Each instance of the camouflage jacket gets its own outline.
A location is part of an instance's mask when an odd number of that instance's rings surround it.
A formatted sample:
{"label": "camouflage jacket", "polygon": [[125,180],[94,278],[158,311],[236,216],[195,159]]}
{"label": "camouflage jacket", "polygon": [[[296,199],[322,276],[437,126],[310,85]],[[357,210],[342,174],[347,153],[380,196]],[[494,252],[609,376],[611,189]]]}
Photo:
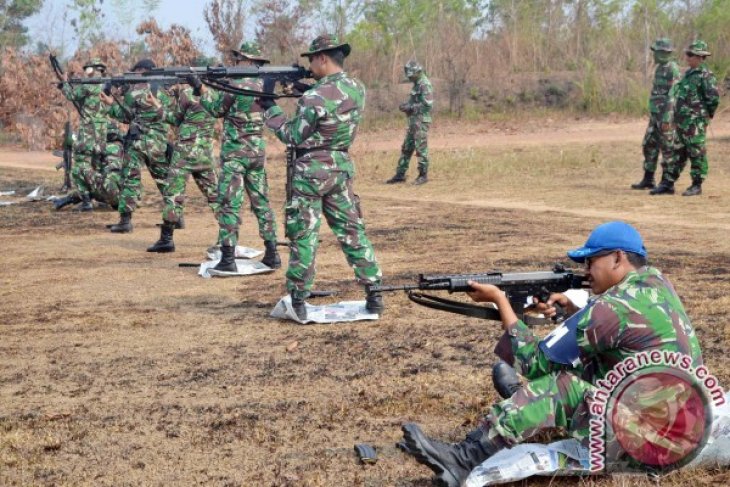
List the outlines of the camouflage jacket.
{"label": "camouflage jacket", "polygon": [[326,179],[332,171],[346,172],[350,177],[354,176],[354,166],[348,151],[355,139],[358,127],[361,121],[365,103],[365,88],[360,82],[343,71],[322,78],[299,99],[296,112],[293,118],[288,121],[282,109],[276,105],[265,113],[267,127],[271,129],[284,144],[296,146],[298,155],[295,165],[295,172],[309,178]]}
{"label": "camouflage jacket", "polygon": [[[582,365],[576,370],[586,380],[593,382],[604,377],[619,362],[642,351],[657,350],[679,352],[692,357],[695,366],[702,364],[702,356],[699,343],[681,302],[670,282],[656,268],[644,267],[630,273],[619,283],[589,301],[586,311],[579,320],[577,327],[577,340]],[[510,331],[504,334],[494,351],[504,360],[515,365],[520,372],[528,378],[535,377],[566,367],[549,361],[538,345],[540,340],[527,325],[520,320]]]}
{"label": "camouflage jacket", "polygon": [[63,83],[61,89],[62,92],[67,99],[72,102],[76,102],[81,109],[82,115],[82,124],[102,124],[106,125],[107,121],[108,107],[101,101],[100,96],[102,89],[102,85],[77,85],[73,86],[68,83]]}
{"label": "camouflage jacket", "polygon": [[432,122],[431,113],[434,101],[434,96],[432,84],[425,74],[421,73],[419,77],[413,84],[408,101],[404,105],[405,111],[409,117],[417,117],[420,121],[427,122]]}
{"label": "camouflage jacket", "polygon": [[672,61],[662,64],[658,64],[655,70],[654,80],[649,101],[649,109],[652,119],[662,123],[669,123],[673,122],[674,102],[672,87],[679,81],[681,74],[677,63]]}
{"label": "camouflage jacket", "polygon": [[148,84],[130,85],[121,98],[117,98],[118,102],[112,105],[109,110],[109,115],[115,119],[131,125],[136,125],[144,138],[166,139],[170,128],[166,111],[171,107],[172,101],[164,90],[157,91],[156,96],[162,106],[157,107],[147,102],[146,97],[151,90]]}
{"label": "camouflage jacket", "polygon": [[[252,96],[237,95],[210,89],[207,89],[201,99],[201,103],[215,118],[223,118],[223,129],[221,151],[221,156],[225,159],[233,157],[250,157],[263,155],[265,148],[265,142],[262,136],[264,123],[263,110]],[[227,81],[233,85],[241,88],[259,91],[263,90],[263,79],[239,79]]]}
{"label": "camouflage jacket", "polygon": [[675,121],[682,121],[712,118],[719,104],[719,93],[715,76],[704,64],[695,69],[688,69],[681,80],[675,86],[674,93],[676,101],[675,112]]}
{"label": "camouflage jacket", "polygon": [[188,145],[199,145],[212,146],[213,141],[215,120],[211,115],[203,106],[200,99],[193,94],[193,88],[188,86],[175,89],[172,105],[166,113],[168,123],[174,126],[178,127],[178,143]]}

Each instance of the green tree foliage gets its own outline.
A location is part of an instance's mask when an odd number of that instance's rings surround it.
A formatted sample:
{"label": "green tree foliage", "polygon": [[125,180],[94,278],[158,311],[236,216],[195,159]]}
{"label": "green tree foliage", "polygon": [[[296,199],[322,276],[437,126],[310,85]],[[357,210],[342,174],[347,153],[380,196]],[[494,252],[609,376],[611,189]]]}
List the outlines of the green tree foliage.
{"label": "green tree foliage", "polygon": [[0,46],[7,47],[21,47],[26,45],[30,40],[27,34],[27,28],[23,25],[23,21],[39,11],[43,4],[43,0],[0,0]]}

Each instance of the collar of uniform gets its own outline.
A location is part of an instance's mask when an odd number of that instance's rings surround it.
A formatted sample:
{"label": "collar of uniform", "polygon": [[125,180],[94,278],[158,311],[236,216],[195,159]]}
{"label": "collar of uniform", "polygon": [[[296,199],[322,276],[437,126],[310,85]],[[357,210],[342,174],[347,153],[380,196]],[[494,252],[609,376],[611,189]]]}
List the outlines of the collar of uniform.
{"label": "collar of uniform", "polygon": [[647,265],[628,272],[624,279],[607,290],[602,294],[607,294],[621,289],[625,289],[636,284],[636,282],[641,281],[651,276],[661,276],[660,272],[655,268]]}
{"label": "collar of uniform", "polygon": [[345,71],[341,71],[337,73],[336,73],[320,78],[315,85],[315,87],[324,84],[333,80],[334,80],[342,78],[346,76],[346,72]]}

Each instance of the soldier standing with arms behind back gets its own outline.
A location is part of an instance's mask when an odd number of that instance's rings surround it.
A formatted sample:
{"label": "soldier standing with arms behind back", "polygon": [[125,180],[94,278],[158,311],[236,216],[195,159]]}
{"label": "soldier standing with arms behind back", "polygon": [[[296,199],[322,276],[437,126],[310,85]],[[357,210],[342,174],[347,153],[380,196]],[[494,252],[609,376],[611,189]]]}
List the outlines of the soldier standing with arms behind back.
{"label": "soldier standing with arms behind back", "polygon": [[[305,299],[309,296],[315,278],[315,259],[322,213],[337,238],[349,264],[354,270],[358,282],[364,286],[379,284],[382,276],[372,245],[367,237],[358,197],[353,191],[354,165],[348,151],[354,140],[364,110],[365,90],[362,84],[342,70],[344,59],[350,54],[350,45],[339,41],[336,35],[324,35],[316,38],[302,56],[308,58],[313,76],[317,81],[298,101],[296,114],[290,121],[272,99],[261,99],[259,103],[267,109],[265,113],[266,124],[285,145],[296,147],[290,194],[286,205],[286,234],[291,243],[289,265],[286,276],[294,310],[300,319],[306,319]],[[367,311],[380,314],[383,310],[382,295],[373,293],[366,298]],[[273,86],[265,82],[264,91],[273,92]]]}
{"label": "soldier standing with arms behind back", "polygon": [[[261,262],[274,270],[281,267],[281,260],[275,245],[277,240],[275,218],[269,202],[269,190],[265,165],[265,141],[262,136],[264,124],[263,108],[254,97],[214,91],[201,86],[203,93],[201,104],[216,117],[223,118],[223,130],[221,148],[221,170],[218,189],[218,211],[219,233],[218,242],[221,246],[221,259],[214,270],[226,272],[237,272],[235,253],[241,221],[240,212],[244,199],[244,191],[249,197],[251,208],[258,220],[259,234],[264,241],[265,253]],[[239,50],[231,51],[238,66],[257,67],[269,63],[256,43],[244,41]],[[262,91],[262,80],[254,78],[229,81],[233,85],[246,90]],[[198,86],[201,82],[191,78]]]}
{"label": "soldier standing with arms behind back", "polygon": [[408,101],[400,105],[399,109],[408,116],[408,129],[401,150],[401,156],[398,162],[396,174],[386,182],[390,184],[405,182],[410,160],[415,150],[418,160],[419,175],[414,182],[415,186],[426,183],[429,164],[429,157],[427,141],[429,127],[432,121],[431,112],[434,100],[432,84],[426,76],[421,65],[414,61],[409,61],[404,67],[405,75],[413,84]]}
{"label": "soldier standing with arms behind back", "polygon": [[676,138],[675,150],[667,171],[659,185],[650,194],[674,194],[674,182],[679,178],[688,158],[691,163],[692,185],[681,195],[688,196],[700,195],[702,184],[708,173],[708,162],[706,154],[706,130],[719,104],[719,96],[716,77],[705,65],[705,59],[711,55],[705,42],[697,39],[684,51],[689,67],[682,79],[674,86]]}
{"label": "soldier standing with arms behind back", "polygon": [[671,42],[668,38],[660,38],[655,41],[651,48],[656,66],[653,85],[649,101],[650,119],[642,145],[644,157],[644,175],[641,181],[630,186],[635,190],[651,189],[655,188],[655,174],[660,151],[662,155],[662,174],[667,173],[667,165],[672,158],[675,133],[673,121],[674,111],[674,101],[672,88],[680,79],[680,71],[676,62],[670,59],[673,48]]}

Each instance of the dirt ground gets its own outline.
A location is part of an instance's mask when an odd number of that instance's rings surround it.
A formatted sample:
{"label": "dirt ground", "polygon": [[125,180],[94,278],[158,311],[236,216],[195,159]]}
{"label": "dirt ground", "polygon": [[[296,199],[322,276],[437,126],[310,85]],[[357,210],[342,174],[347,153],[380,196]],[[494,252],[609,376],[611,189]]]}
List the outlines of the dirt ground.
{"label": "dirt ground", "polygon": [[[386,296],[386,312],[379,322],[304,327],[267,318],[269,312],[284,292],[282,271],[252,278],[203,280],[179,262],[201,262],[205,248],[216,239],[217,227],[197,190],[191,188],[185,230],[175,232],[176,253],[156,256],[143,250],[158,237],[160,198],[146,174],[144,206],[136,213],[134,234],[112,236],[103,225],[117,220],[115,212],[54,212],[46,201],[0,207],[0,243],[3,249],[0,271],[0,485],[35,485],[416,486],[430,486],[430,472],[394,449],[403,421],[418,421],[430,435],[459,440],[497,397],[488,380],[493,347],[500,334],[498,324],[418,308],[400,293]],[[653,263],[672,279],[694,323],[709,367],[725,384],[730,381],[727,320],[730,303],[730,118],[714,122],[709,145],[711,172],[701,198],[655,197],[627,188],[640,177],[642,121],[580,121],[565,119],[520,127],[507,124],[436,124],[432,140],[432,181],[423,187],[383,185],[394,169],[401,130],[362,133],[354,152],[359,172],[356,181],[372,242],[388,283],[405,282],[421,272],[452,272],[540,270],[564,259],[564,251],[581,244],[594,226],[610,219],[626,219],[642,231]],[[15,189],[20,195],[43,183],[49,195],[60,186],[61,174],[53,171],[53,156],[7,149],[0,151],[0,191]],[[338,290],[340,299],[358,299],[361,295],[330,231],[323,225],[316,288]],[[726,470],[674,473],[660,483],[667,485],[728,485],[730,476]],[[281,221],[284,173],[280,146],[272,142],[269,161],[273,204]],[[534,479],[523,485],[654,485],[638,478]],[[362,441],[377,446],[381,460],[374,466],[359,466],[352,446]],[[251,213],[245,210],[240,243],[261,248]],[[20,197],[0,197],[4,201],[22,201]],[[677,188],[689,184],[685,173]]]}

